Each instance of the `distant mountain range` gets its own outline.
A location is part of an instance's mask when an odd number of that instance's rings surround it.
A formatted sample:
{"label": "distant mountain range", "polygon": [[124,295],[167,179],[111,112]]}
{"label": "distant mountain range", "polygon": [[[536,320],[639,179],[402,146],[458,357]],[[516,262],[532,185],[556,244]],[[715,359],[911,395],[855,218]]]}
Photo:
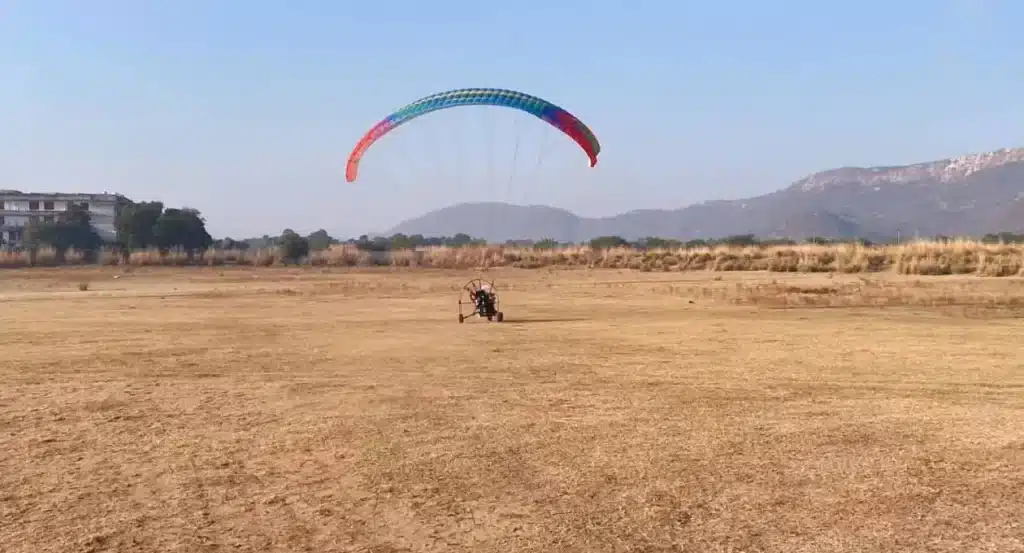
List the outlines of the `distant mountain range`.
{"label": "distant mountain range", "polygon": [[861,168],[847,167],[815,173],[773,193],[741,200],[711,201],[675,209],[643,209],[603,218],[580,217],[566,210],[545,206],[523,206],[498,203],[469,203],[453,205],[401,223],[387,232],[431,236],[451,236],[460,232],[495,242],[517,239],[536,240],[549,238],[562,242],[582,242],[598,236],[618,236],[631,240],[651,236],[682,239],[715,238],[741,234],[798,239],[813,237],[885,239],[900,234],[904,236],[978,236],[994,232],[1024,232],[1024,147],[903,166]]}

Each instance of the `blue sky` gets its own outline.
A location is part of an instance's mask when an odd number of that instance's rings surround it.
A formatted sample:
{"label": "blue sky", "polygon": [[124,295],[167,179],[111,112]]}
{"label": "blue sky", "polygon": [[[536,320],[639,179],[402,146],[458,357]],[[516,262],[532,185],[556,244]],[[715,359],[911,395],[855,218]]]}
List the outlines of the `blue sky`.
{"label": "blue sky", "polygon": [[[137,200],[157,199],[202,210],[215,237],[273,234],[288,226],[305,233],[323,227],[342,237],[383,230],[402,219],[468,199],[556,205],[584,215],[610,214],[634,208],[675,207],[705,200],[749,196],[776,190],[811,172],[838,166],[900,164],[1024,144],[1024,33],[1024,2],[972,0],[713,2],[634,0],[475,2],[256,0],[0,0],[0,187],[34,191],[118,191]],[[344,182],[344,165],[349,150],[368,127],[394,109],[428,93],[465,86],[503,86],[533,93],[568,108],[592,127],[604,146],[597,168],[586,168],[585,156],[555,130],[506,110],[450,110],[428,116],[377,143],[367,156],[357,183]]]}

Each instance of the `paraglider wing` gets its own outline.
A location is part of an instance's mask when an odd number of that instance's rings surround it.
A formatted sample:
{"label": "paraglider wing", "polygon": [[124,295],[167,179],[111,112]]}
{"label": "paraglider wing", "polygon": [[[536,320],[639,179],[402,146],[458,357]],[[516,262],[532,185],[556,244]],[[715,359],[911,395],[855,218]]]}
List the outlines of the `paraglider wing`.
{"label": "paraglider wing", "polygon": [[540,98],[512,90],[488,88],[465,88],[434,94],[420,99],[394,112],[373,126],[362,138],[351,152],[346,165],[346,180],[351,183],[356,179],[360,160],[369,147],[387,133],[401,125],[427,113],[452,107],[468,105],[482,105],[514,108],[531,114],[547,122],[570,137],[582,148],[589,158],[589,167],[595,167],[600,149],[600,144],[591,130],[582,122],[572,114],[560,107]]}

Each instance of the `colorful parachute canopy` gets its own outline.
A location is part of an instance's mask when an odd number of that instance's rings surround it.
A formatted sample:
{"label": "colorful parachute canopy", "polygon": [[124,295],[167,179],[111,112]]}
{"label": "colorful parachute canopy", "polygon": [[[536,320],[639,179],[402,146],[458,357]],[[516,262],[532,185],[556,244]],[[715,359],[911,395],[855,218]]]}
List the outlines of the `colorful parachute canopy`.
{"label": "colorful parachute canopy", "polygon": [[589,157],[590,168],[596,165],[600,147],[598,140],[589,128],[572,114],[560,107],[540,98],[512,90],[488,88],[465,88],[434,94],[420,99],[394,112],[373,126],[360,140],[350,154],[346,168],[346,178],[349,183],[356,179],[360,160],[369,147],[387,133],[401,125],[427,113],[447,108],[468,105],[482,105],[514,108],[531,114],[547,122],[573,139]]}

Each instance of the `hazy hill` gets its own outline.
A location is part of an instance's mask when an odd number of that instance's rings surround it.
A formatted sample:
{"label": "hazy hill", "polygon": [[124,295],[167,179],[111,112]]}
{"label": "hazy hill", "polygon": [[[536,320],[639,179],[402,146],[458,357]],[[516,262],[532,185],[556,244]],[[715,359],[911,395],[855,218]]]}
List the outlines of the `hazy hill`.
{"label": "hazy hill", "polygon": [[897,235],[978,235],[1001,231],[1024,232],[1024,147],[903,166],[862,168],[846,167],[812,174],[779,191],[749,199],[707,202],[670,210],[658,209],[637,210],[603,218],[582,218],[566,210],[543,206],[520,206],[498,203],[460,204],[429,213],[395,226],[388,234],[452,235],[461,232],[493,241],[552,238],[559,241],[584,241],[600,235],[617,235],[631,240],[649,236],[684,239],[709,238],[751,233],[764,237],[781,236],[799,239],[812,236],[881,238]]}

